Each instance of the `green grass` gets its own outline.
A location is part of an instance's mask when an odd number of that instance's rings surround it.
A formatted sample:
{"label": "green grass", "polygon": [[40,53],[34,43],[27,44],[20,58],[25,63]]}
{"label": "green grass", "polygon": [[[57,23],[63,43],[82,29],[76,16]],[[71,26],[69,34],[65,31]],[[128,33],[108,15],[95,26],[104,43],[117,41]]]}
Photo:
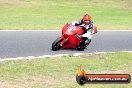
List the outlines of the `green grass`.
{"label": "green grass", "polygon": [[[92,54],[94,55],[85,54],[78,57],[68,56],[59,57],[55,58],[41,58],[29,60],[25,60],[9,61],[0,62],[0,83],[1,88],[82,88],[82,87],[76,83],[75,76],[76,76],[78,69],[78,65],[79,67],[81,63],[82,65],[82,66],[87,72],[88,73],[110,73],[117,74],[115,73],[121,74],[126,73],[132,75],[132,53],[123,53],[117,52],[119,53],[115,53],[99,54],[100,55]],[[130,84],[88,84],[84,85],[83,88],[131,88],[132,86],[131,82]]]}
{"label": "green grass", "polygon": [[61,28],[65,23],[70,22],[76,20],[81,20],[83,14],[84,15],[86,13],[90,13],[98,28],[104,30],[110,29],[117,30],[117,29],[122,30],[131,30],[132,26],[132,10],[131,3],[132,5],[132,0],[86,0],[10,0],[12,1],[6,0],[0,0],[0,29],[3,30],[35,30],[54,29],[61,29]]}

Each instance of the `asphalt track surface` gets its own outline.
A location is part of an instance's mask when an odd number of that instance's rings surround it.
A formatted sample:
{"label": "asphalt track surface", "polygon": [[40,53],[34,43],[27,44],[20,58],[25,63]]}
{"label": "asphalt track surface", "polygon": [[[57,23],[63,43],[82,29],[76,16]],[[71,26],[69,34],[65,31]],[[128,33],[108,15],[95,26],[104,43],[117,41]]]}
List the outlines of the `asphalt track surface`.
{"label": "asphalt track surface", "polygon": [[64,50],[64,49],[57,51],[52,51],[51,48],[52,43],[59,35],[60,37],[61,31],[0,31],[0,57],[1,59],[8,58],[22,57],[33,56],[37,57],[38,56],[48,55],[65,54],[81,53],[85,53],[102,52],[110,52],[127,51],[132,51],[132,31],[99,31],[94,37],[93,35],[92,41],[88,47],[83,51],[78,51],[74,49],[70,49]]}

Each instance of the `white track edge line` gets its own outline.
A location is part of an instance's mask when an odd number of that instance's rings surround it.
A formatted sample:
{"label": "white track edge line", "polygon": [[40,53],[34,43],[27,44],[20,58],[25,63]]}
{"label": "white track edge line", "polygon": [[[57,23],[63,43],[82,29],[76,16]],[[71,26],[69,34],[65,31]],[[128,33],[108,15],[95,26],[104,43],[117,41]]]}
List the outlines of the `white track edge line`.
{"label": "white track edge line", "polygon": [[[33,56],[23,57],[9,58],[4,59],[0,58],[0,62],[4,61],[8,61],[11,60],[9,61],[14,60],[27,60],[41,58],[54,57],[55,57],[69,56],[70,55],[75,57],[85,54],[91,54],[89,55],[96,54],[100,54],[113,53],[117,53],[115,52],[96,52],[92,53],[81,53],[67,54],[63,54],[49,55],[37,56],[38,57]],[[132,51],[120,51],[118,52],[123,52],[132,53]]]}

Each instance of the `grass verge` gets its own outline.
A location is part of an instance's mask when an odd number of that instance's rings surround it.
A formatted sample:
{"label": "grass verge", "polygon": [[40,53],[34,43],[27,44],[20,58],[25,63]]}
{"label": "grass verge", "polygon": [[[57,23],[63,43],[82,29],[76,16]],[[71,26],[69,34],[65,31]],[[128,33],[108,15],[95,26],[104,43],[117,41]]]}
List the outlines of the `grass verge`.
{"label": "grass verge", "polygon": [[[81,86],[76,83],[75,76],[77,72],[78,68],[79,65],[82,64],[84,69],[88,72],[86,73],[112,73],[116,74],[116,73],[120,74],[125,73],[132,75],[132,53],[124,53],[119,52],[115,53],[99,54],[98,55],[94,54],[93,55],[85,54],[78,57],[68,56],[59,57],[55,58],[41,58],[29,60],[25,60],[9,61],[0,62],[0,87],[3,88],[47,88],[80,88],[83,86]],[[130,84],[87,84],[82,87],[84,88],[131,88],[132,86],[131,82]]]}
{"label": "grass verge", "polygon": [[0,30],[35,30],[54,29],[61,29],[63,25],[69,22],[76,20],[81,20],[83,14],[84,15],[86,13],[90,13],[91,14],[94,21],[95,21],[95,25],[97,25],[98,29],[105,30],[109,29],[114,30],[131,30],[132,28],[131,21],[132,23],[132,9],[131,4],[132,6],[132,0],[86,0],[10,0],[12,1],[6,0],[0,0]]}

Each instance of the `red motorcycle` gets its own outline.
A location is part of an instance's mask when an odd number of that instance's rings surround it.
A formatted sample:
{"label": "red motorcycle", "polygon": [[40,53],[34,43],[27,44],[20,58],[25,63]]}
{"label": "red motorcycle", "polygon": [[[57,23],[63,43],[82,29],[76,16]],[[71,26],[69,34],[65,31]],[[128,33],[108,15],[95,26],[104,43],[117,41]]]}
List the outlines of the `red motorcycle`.
{"label": "red motorcycle", "polygon": [[87,47],[88,43],[86,46],[83,42],[85,41],[80,37],[78,36],[84,34],[84,31],[81,27],[72,25],[73,24],[66,24],[62,29],[62,35],[55,40],[52,44],[52,50],[55,51],[56,51],[62,48],[63,49],[65,49],[70,48],[71,50],[71,48],[79,50],[83,50]]}

